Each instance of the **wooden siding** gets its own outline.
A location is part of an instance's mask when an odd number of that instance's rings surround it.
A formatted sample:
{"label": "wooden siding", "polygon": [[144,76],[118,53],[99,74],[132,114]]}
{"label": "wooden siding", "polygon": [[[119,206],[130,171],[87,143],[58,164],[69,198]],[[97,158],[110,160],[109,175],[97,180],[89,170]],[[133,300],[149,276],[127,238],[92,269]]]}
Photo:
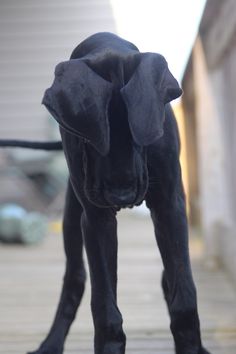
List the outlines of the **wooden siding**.
{"label": "wooden siding", "polygon": [[113,15],[109,0],[66,0],[45,0],[40,2],[31,0],[1,0],[0,5],[0,126],[0,138],[21,138],[44,139],[49,136],[49,115],[45,109],[40,103],[45,89],[51,84],[55,65],[60,61],[67,60],[71,52],[76,45],[88,36],[98,31],[116,31]]}

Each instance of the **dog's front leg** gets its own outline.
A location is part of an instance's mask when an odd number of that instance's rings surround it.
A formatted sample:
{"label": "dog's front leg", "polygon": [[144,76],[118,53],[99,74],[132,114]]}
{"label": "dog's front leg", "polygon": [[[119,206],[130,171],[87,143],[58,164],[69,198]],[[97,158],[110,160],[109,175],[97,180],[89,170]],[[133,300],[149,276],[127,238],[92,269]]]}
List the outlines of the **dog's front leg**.
{"label": "dog's front leg", "polygon": [[176,354],[205,354],[209,353],[202,347],[200,332],[200,327],[197,306],[197,302],[196,291],[192,275],[189,256],[188,243],[188,234],[187,221],[185,207],[185,200],[181,180],[180,168],[176,160],[174,169],[169,166],[169,171],[163,163],[156,174],[156,184],[150,185],[146,198],[147,205],[150,209],[152,218],[154,225],[156,238],[161,254],[164,266],[162,284],[171,320],[171,330],[174,338],[176,350]]}
{"label": "dog's front leg", "polygon": [[80,219],[83,210],[73,191],[71,184],[69,181],[67,191],[65,209],[63,224],[63,231],[64,245],[66,257],[66,270],[62,289],[60,299],[54,320],[50,330],[46,338],[37,350],[27,354],[62,354],[65,340],[71,325],[76,315],[77,309],[81,301],[84,292],[85,284],[85,270],[83,260],[83,244]]}
{"label": "dog's front leg", "polygon": [[106,209],[91,207],[84,211],[82,217],[82,227],[84,239],[89,265],[92,291],[91,306],[95,330],[95,354],[123,354],[125,351],[125,345],[126,339],[122,327],[122,317],[117,305],[117,296],[116,292],[117,280],[117,225],[115,212],[110,209]]}

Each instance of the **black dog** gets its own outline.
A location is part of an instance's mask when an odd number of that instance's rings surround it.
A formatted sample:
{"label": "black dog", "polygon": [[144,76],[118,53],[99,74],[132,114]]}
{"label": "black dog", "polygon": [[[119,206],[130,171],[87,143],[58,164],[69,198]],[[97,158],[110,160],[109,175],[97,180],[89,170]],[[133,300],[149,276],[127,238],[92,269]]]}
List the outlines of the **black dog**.
{"label": "black dog", "polygon": [[54,322],[47,337],[35,354],[62,354],[66,336],[74,319],[84,291],[85,271],[82,256],[83,243],[86,249],[91,277],[92,295],[91,305],[95,330],[95,354],[125,354],[125,335],[122,328],[122,317],[117,305],[116,285],[117,281],[117,249],[116,212],[121,208],[139,205],[144,199],[150,210],[155,229],[156,238],[164,264],[162,284],[171,320],[171,330],[173,334],[177,354],[207,354],[206,350],[202,347],[195,289],[191,271],[188,247],[188,235],[185,206],[185,199],[182,185],[179,161],[179,139],[176,123],[169,102],[181,95],[181,89],[169,70],[166,61],[161,55],[152,53],[140,53],[134,45],[110,33],[99,33],[90,37],[79,45],[73,52],[69,61],[61,63],[56,67],[54,84],[45,92],[43,103],[59,123],[63,148],[69,168],[70,176],[67,193],[63,228],[65,248],[67,259],[63,289]]}

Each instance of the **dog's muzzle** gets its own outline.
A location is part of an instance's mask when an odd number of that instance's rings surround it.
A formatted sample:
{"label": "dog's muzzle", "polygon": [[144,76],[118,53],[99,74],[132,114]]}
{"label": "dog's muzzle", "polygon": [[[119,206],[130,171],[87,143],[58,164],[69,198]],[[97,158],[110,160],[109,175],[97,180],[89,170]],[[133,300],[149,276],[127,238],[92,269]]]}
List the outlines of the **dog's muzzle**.
{"label": "dog's muzzle", "polygon": [[134,188],[118,189],[111,188],[106,188],[104,192],[104,197],[106,201],[109,205],[120,207],[127,207],[132,206],[136,203],[137,193]]}

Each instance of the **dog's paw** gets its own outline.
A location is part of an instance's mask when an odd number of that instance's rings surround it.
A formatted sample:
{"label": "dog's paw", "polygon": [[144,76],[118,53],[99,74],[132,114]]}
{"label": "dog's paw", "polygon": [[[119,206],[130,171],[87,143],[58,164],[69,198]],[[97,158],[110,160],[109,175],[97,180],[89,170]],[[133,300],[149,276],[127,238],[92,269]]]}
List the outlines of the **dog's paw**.
{"label": "dog's paw", "polygon": [[210,354],[210,352],[208,352],[203,346],[200,350],[199,354]]}
{"label": "dog's paw", "polygon": [[26,353],[29,354],[62,354],[62,352],[57,351],[50,349],[43,349],[41,350],[42,349],[31,352]]}
{"label": "dog's paw", "polygon": [[54,347],[53,349],[52,347],[48,348],[44,347],[46,348],[39,348],[39,349],[35,351],[29,352],[26,354],[62,354],[63,352],[63,350],[56,348]]}
{"label": "dog's paw", "polygon": [[49,354],[53,353],[48,351],[49,350],[40,350],[40,349],[35,351],[29,352],[26,353],[28,354]]}
{"label": "dog's paw", "polygon": [[39,349],[38,350],[31,352],[26,353],[28,354],[56,354],[58,353],[49,349]]}

